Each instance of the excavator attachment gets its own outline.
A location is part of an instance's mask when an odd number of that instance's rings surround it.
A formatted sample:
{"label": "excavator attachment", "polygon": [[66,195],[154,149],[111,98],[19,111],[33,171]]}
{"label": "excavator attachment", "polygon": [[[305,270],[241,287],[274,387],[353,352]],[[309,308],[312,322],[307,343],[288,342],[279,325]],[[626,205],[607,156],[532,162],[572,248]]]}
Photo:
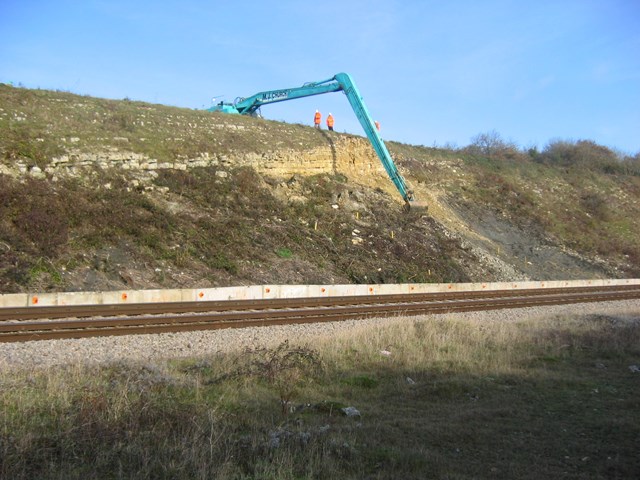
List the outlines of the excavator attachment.
{"label": "excavator attachment", "polygon": [[425,215],[428,210],[428,205],[426,202],[420,201],[415,200],[414,196],[412,191],[408,191],[405,200],[404,210],[408,213],[410,212],[417,215]]}

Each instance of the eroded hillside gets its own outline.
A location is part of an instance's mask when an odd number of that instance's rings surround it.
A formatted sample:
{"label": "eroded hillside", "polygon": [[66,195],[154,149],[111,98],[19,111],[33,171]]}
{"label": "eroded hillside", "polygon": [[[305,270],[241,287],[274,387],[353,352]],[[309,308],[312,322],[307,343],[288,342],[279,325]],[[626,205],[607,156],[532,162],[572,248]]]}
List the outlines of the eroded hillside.
{"label": "eroded hillside", "polygon": [[53,290],[105,290],[127,288],[195,287],[273,283],[315,283],[442,282],[621,277],[638,275],[640,183],[637,173],[615,169],[610,172],[542,162],[530,155],[498,155],[391,144],[387,145],[417,197],[429,204],[428,214],[404,213],[402,201],[365,138],[317,130],[304,126],[134,102],[97,99],[58,92],[18,89],[2,85],[0,89],[0,291]]}

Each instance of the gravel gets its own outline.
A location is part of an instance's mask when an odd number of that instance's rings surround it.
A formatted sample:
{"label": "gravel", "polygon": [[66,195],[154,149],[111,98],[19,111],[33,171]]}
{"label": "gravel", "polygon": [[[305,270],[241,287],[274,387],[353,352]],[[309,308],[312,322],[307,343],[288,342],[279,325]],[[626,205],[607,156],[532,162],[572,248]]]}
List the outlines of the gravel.
{"label": "gravel", "polygon": [[[247,347],[268,346],[278,344],[287,339],[312,346],[315,339],[335,336],[358,329],[381,326],[400,320],[396,318],[360,320],[324,323],[192,332],[60,340],[48,340],[19,343],[0,344],[0,369],[41,368],[73,364],[101,364],[125,361],[140,362],[185,357],[198,357],[235,351]],[[640,321],[640,301],[636,300],[542,307],[453,314],[443,314],[448,318],[459,318],[478,321],[514,321],[529,318],[569,315],[596,315],[616,316]],[[426,319],[439,317],[443,315],[431,315],[410,318]]]}

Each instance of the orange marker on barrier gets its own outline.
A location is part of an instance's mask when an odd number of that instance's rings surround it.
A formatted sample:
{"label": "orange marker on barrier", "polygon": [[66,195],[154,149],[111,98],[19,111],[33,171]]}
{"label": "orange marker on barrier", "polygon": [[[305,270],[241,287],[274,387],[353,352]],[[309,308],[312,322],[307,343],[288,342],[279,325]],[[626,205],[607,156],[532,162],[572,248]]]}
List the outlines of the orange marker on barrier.
{"label": "orange marker on barrier", "polygon": [[203,298],[204,294],[203,292],[199,292],[198,295],[199,298]]}
{"label": "orange marker on barrier", "polygon": [[33,305],[37,304],[39,300],[37,296],[33,296],[35,297],[32,297],[32,304],[35,304]]}
{"label": "orange marker on barrier", "polygon": [[121,296],[121,299],[124,301],[126,301],[128,297],[128,296],[126,292],[123,292]]}

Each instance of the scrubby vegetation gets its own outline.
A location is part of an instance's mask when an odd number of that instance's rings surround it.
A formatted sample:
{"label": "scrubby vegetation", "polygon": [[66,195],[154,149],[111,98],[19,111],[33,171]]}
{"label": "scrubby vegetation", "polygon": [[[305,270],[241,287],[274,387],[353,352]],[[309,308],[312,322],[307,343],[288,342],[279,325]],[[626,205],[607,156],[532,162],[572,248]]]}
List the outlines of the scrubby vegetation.
{"label": "scrubby vegetation", "polygon": [[469,196],[487,204],[496,204],[485,200],[490,197],[502,199],[501,211],[517,222],[534,225],[552,239],[584,253],[612,258],[625,259],[633,266],[633,272],[637,272],[640,262],[640,221],[629,213],[637,208],[640,189],[640,153],[633,157],[624,157],[591,141],[553,141],[538,153],[535,149],[525,153],[512,153],[510,158],[501,148],[485,157],[475,156],[468,161],[469,166],[477,168],[477,188],[466,190]]}
{"label": "scrubby vegetation", "polygon": [[[411,151],[401,150],[404,155],[413,155],[413,161],[408,164],[425,184],[434,179],[444,182],[454,201],[478,214],[482,209],[494,211],[521,229],[543,237],[553,243],[566,246],[586,255],[615,259],[617,263],[627,265],[624,269],[631,277],[640,273],[640,220],[636,212],[640,204],[640,152],[634,156],[624,155],[590,141],[552,141],[542,151],[532,148],[525,151],[509,142],[503,141],[496,131],[476,136],[472,144],[456,152],[422,148]],[[459,167],[464,176],[449,175],[443,178],[427,166],[431,157],[443,156],[460,158]]]}
{"label": "scrubby vegetation", "polygon": [[232,354],[185,360],[137,364],[118,363],[91,367],[78,365],[35,371],[0,371],[0,477],[13,479],[148,478],[292,479],[297,478],[516,478],[529,479],[636,478],[640,475],[637,373],[631,369],[640,359],[640,325],[635,318],[591,316],[522,319],[514,322],[490,322],[448,318],[404,319],[334,338],[318,339],[313,348],[288,342]]}
{"label": "scrubby vegetation", "polygon": [[[188,172],[166,171],[159,173],[156,184],[177,193],[198,214],[170,213],[143,192],[128,189],[117,172],[107,171],[99,173],[99,184],[110,184],[109,188],[84,184],[71,178],[55,183],[30,178],[24,182],[1,176],[3,201],[0,207],[3,225],[0,237],[7,249],[0,268],[0,288],[7,292],[40,285],[46,289],[65,289],[65,277],[88,265],[115,282],[124,282],[125,270],[160,269],[170,275],[179,270],[190,272],[186,282],[204,281],[216,285],[274,280],[264,271],[277,262],[290,262],[280,273],[282,283],[299,283],[437,281],[461,281],[468,279],[454,259],[447,258],[447,249],[457,249],[456,242],[443,239],[434,246],[420,243],[425,236],[409,231],[391,215],[400,211],[380,198],[377,206],[380,213],[361,217],[361,221],[379,220],[385,223],[360,229],[371,233],[373,253],[352,245],[353,214],[330,208],[332,192],[339,180],[325,176],[300,179],[306,188],[313,193],[306,204],[285,204],[273,197],[261,178],[251,168],[232,169],[229,179],[218,180],[213,169],[202,168]],[[393,228],[399,238],[404,232],[414,251],[389,235]],[[176,281],[175,276],[164,280],[158,276],[155,281],[167,287]],[[48,271],[59,272],[54,276],[46,276],[36,265],[45,265]],[[390,256],[396,259],[393,265],[383,261]]]}
{"label": "scrubby vegetation", "polygon": [[[327,138],[304,126],[134,102],[97,99],[59,92],[0,87],[0,292],[221,286],[254,283],[378,283],[486,281],[524,278],[543,279],[640,276],[640,161],[589,141],[553,141],[543,149],[522,150],[493,132],[478,135],[467,148],[426,148],[388,142],[391,151],[406,177],[428,204],[430,199],[445,205],[449,216],[460,217],[470,232],[480,231],[482,238],[452,228],[435,207],[425,216],[403,214],[397,202],[384,192],[358,186],[340,173],[285,178],[286,187],[302,193],[294,202],[276,194],[284,179],[261,175],[249,165],[199,166],[187,170],[160,168],[142,182],[137,172],[109,167],[108,157],[124,151],[161,163],[202,156],[219,159],[287,150],[303,154],[313,148],[327,146]],[[46,170],[54,159],[86,151],[108,159],[64,177]],[[513,229],[517,234],[505,237],[501,232]],[[20,167],[21,175],[8,174]],[[561,254],[559,262],[548,261]]]}

